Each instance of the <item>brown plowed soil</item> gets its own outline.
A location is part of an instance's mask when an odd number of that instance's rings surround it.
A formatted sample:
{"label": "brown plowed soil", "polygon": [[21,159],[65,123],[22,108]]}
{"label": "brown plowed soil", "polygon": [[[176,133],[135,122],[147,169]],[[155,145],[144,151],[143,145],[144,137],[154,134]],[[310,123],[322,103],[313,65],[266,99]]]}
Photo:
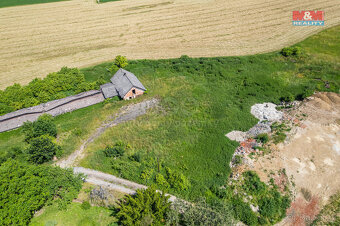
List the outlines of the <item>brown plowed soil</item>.
{"label": "brown plowed soil", "polygon": [[[340,5],[338,0],[328,0],[324,1],[314,0],[305,1],[283,0],[207,0],[127,0],[98,4],[93,0],[72,0],[70,1],[4,8],[0,8],[0,90],[15,82],[25,84],[35,77],[44,77],[47,73],[59,70],[63,66],[82,67],[113,59],[117,55],[125,55],[130,59],[151,58],[155,59],[177,57],[185,54],[193,57],[208,56],[245,55],[276,50],[301,40],[325,28],[339,24],[340,20]],[[293,10],[325,10],[326,26],[322,27],[294,27],[291,23]]]}

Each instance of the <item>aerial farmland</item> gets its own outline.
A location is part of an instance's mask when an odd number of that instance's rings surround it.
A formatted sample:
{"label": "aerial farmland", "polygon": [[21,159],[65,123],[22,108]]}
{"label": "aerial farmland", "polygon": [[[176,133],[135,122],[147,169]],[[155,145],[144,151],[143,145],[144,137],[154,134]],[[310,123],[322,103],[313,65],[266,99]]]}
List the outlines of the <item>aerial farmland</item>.
{"label": "aerial farmland", "polygon": [[340,208],[340,5],[338,0],[320,1],[206,0],[1,0],[0,5],[0,225],[241,225],[339,225]]}
{"label": "aerial farmland", "polygon": [[[0,8],[0,52],[1,57],[0,66],[0,89],[15,83],[26,84],[35,77],[42,77],[51,72],[59,70],[62,66],[77,67],[84,67],[112,59],[112,53],[118,53],[126,56],[130,59],[148,59],[171,58],[187,55],[193,57],[204,57],[246,55],[273,51],[295,43],[325,28],[338,24],[340,20],[339,13],[340,7],[337,0],[325,1],[272,1],[252,0],[231,1],[218,0],[214,1],[184,0],[167,1],[157,0],[140,1],[136,0],[126,1],[114,1],[101,4],[97,4],[91,0],[72,0],[5,8]],[[325,27],[302,28],[291,26],[291,11],[298,9],[322,9],[327,11],[327,22]]]}

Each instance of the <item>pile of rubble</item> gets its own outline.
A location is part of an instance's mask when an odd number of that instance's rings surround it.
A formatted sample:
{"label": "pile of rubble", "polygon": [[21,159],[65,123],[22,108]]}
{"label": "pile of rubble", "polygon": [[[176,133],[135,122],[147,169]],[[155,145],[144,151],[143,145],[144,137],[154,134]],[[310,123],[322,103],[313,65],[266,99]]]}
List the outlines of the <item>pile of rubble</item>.
{"label": "pile of rubble", "polygon": [[251,114],[252,114],[261,121],[270,121],[272,122],[281,120],[283,116],[283,113],[279,111],[276,110],[276,105],[272,103],[264,103],[262,104],[256,104],[251,107]]}
{"label": "pile of rubble", "polygon": [[241,143],[236,149],[230,163],[230,166],[234,171],[232,178],[237,179],[239,175],[237,172],[240,167],[240,163],[239,159],[241,159],[242,165],[247,165],[252,167],[254,161],[248,156],[252,153],[258,152],[257,151],[256,147],[259,147],[260,145],[254,138],[260,134],[267,133],[271,133],[271,126],[273,122],[279,121],[284,119],[284,113],[276,110],[276,105],[272,103],[265,103],[261,104],[256,104],[251,107],[251,113],[260,120],[256,125],[251,128],[246,132],[240,131],[232,131],[226,135],[229,139],[234,140]]}
{"label": "pile of rubble", "polygon": [[[251,167],[253,164],[253,160],[247,156],[249,156],[249,154],[257,152],[256,151],[256,147],[260,146],[259,145],[259,143],[257,143],[255,139],[252,138],[248,138],[247,140],[240,142],[240,146],[237,147],[233,155],[232,160],[229,165],[230,165],[231,168],[237,168],[240,164],[245,165],[247,165]],[[237,161],[237,158],[241,159],[241,163]],[[236,176],[237,178],[237,175],[233,175]]]}

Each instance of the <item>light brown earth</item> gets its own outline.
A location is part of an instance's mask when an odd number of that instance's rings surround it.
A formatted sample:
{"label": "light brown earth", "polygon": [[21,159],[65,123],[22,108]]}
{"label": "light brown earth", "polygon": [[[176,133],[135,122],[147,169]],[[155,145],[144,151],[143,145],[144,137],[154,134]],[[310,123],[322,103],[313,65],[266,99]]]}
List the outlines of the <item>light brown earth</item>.
{"label": "light brown earth", "polygon": [[[185,54],[193,57],[210,56],[244,55],[272,51],[302,40],[308,36],[328,27],[340,24],[340,5],[338,0],[306,0],[302,1],[288,0],[151,0],[125,0],[96,5],[95,0],[73,0],[63,2],[3,8],[0,9],[0,89],[15,83],[25,84],[35,77],[44,77],[47,73],[59,70],[63,66],[82,67],[113,59],[118,54],[125,55],[130,59],[150,58],[152,59],[178,57]],[[326,27],[294,27],[291,23],[293,10],[325,10]]]}
{"label": "light brown earth", "polygon": [[[307,115],[306,119],[302,121],[301,126],[293,128],[288,137],[288,141],[276,147],[277,150],[272,152],[272,154],[261,157],[254,164],[254,168],[263,180],[268,180],[267,176],[271,170],[275,171],[285,168],[288,178],[294,177],[291,181],[295,183],[294,191],[297,202],[295,205],[305,209],[306,212],[311,210],[309,206],[314,199],[320,209],[326,203],[330,196],[336,193],[340,188],[340,95],[333,93],[318,93],[304,101],[300,107],[296,110],[289,112],[290,116],[297,118],[301,118],[303,114]],[[304,197],[301,192],[301,188],[309,190],[313,198],[310,202],[304,201]],[[291,220],[288,216],[281,224],[292,224]]]}

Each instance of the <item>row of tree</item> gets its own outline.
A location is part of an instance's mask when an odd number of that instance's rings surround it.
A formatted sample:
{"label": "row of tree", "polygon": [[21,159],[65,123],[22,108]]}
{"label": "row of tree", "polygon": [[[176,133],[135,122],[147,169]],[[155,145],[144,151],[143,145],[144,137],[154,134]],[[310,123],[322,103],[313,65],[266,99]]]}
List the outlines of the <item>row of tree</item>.
{"label": "row of tree", "polygon": [[35,106],[52,100],[59,99],[72,95],[90,90],[96,89],[105,82],[101,77],[95,82],[86,82],[84,75],[79,69],[63,67],[59,72],[50,73],[43,79],[37,78],[31,81],[28,85],[24,86],[17,84],[8,87],[4,90],[0,90],[0,115],[24,108]]}

